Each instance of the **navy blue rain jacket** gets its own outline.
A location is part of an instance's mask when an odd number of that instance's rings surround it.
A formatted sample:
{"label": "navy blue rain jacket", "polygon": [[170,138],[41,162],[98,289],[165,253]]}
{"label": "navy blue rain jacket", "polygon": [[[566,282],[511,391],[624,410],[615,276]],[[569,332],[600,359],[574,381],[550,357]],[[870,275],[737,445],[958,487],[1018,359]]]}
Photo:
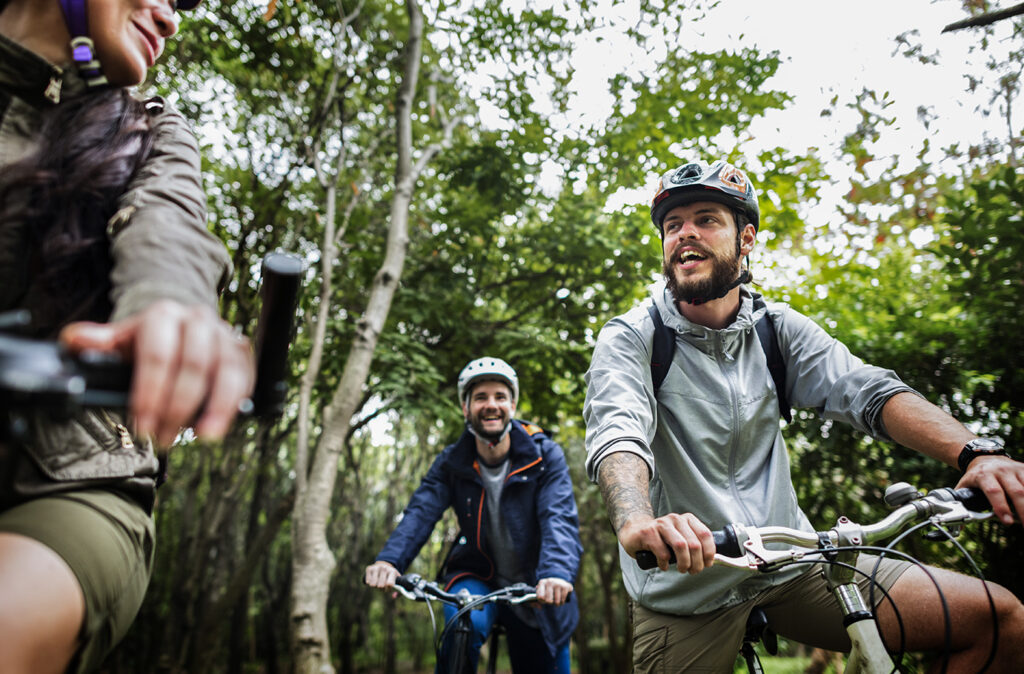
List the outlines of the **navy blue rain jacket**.
{"label": "navy blue rain jacket", "polygon": [[[514,541],[518,543],[523,567],[532,585],[542,578],[554,577],[575,583],[582,551],[577,510],[567,464],[562,449],[538,427],[514,420],[510,432],[509,472],[500,499],[505,523]],[[455,508],[460,531],[440,573],[441,579],[448,585],[465,576],[473,576],[486,582],[494,580],[495,568],[489,553],[485,493],[478,469],[475,436],[466,430],[457,442],[445,448],[436,459],[412,496],[401,520],[376,559],[388,562],[404,573],[448,507]],[[579,616],[576,596],[574,592],[563,606],[542,605],[538,611],[538,623],[552,655],[568,641],[578,622]]]}

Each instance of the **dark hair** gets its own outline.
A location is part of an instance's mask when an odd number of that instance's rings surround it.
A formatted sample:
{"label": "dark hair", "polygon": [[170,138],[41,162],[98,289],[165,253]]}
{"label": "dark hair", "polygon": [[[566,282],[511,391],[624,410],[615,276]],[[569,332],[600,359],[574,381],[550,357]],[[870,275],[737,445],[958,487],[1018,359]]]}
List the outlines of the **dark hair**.
{"label": "dark hair", "polygon": [[43,111],[38,146],[32,154],[0,171],[0,222],[18,222],[24,225],[29,246],[27,299],[32,305],[34,332],[48,335],[72,320],[106,320],[111,310],[109,295],[112,263],[106,231],[107,223],[116,210],[118,201],[152,149],[153,134],[145,103],[133,97],[126,89],[112,88],[75,97]]}

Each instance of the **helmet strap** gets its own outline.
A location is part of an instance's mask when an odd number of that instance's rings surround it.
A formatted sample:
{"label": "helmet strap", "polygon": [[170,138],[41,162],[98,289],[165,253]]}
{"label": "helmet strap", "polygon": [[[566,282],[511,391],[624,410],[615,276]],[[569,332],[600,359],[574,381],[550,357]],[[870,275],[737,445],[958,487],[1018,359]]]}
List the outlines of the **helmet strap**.
{"label": "helmet strap", "polygon": [[500,435],[496,438],[490,435],[486,436],[479,434],[472,426],[472,425],[467,418],[465,421],[465,426],[468,431],[477,438],[488,443],[490,447],[493,447],[500,443],[509,433],[511,428],[511,421],[507,423]]}
{"label": "helmet strap", "polygon": [[72,58],[75,63],[80,74],[90,89],[105,86],[108,82],[102,71],[102,67],[95,55],[95,46],[88,34],[87,0],[59,0],[71,38],[70,44],[72,53]]}

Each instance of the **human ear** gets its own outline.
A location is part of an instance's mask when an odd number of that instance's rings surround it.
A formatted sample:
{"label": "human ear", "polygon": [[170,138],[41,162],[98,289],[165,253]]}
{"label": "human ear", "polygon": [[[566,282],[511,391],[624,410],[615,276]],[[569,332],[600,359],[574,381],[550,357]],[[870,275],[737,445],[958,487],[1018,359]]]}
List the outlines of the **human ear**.
{"label": "human ear", "polygon": [[742,255],[747,255],[752,251],[756,243],[756,231],[753,224],[747,223],[744,227],[741,237],[740,251]]}

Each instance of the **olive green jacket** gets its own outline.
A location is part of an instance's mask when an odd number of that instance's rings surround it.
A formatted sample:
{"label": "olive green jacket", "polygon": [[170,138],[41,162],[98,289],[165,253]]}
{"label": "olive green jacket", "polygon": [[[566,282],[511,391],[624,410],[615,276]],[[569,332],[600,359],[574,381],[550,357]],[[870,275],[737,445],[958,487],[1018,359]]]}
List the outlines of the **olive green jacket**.
{"label": "olive green jacket", "polygon": [[[154,98],[152,122],[155,130],[153,151],[121,197],[107,227],[111,256],[111,320],[131,316],[161,298],[216,307],[219,289],[230,275],[230,261],[223,243],[206,229],[206,198],[202,187],[198,146],[186,120],[163,101]],[[32,420],[31,440],[18,448],[0,446],[0,503],[45,493],[92,486],[113,486],[130,492],[146,504],[150,503],[158,464],[150,444],[130,436],[121,417],[111,410],[88,411],[71,422],[57,423],[42,417]],[[0,181],[5,167],[28,156],[37,145],[41,111],[76,96],[88,94],[74,67],[58,68],[0,35]],[[16,308],[41,309],[46,300],[35,290],[29,265],[28,229],[24,223],[0,221],[0,312]]]}

